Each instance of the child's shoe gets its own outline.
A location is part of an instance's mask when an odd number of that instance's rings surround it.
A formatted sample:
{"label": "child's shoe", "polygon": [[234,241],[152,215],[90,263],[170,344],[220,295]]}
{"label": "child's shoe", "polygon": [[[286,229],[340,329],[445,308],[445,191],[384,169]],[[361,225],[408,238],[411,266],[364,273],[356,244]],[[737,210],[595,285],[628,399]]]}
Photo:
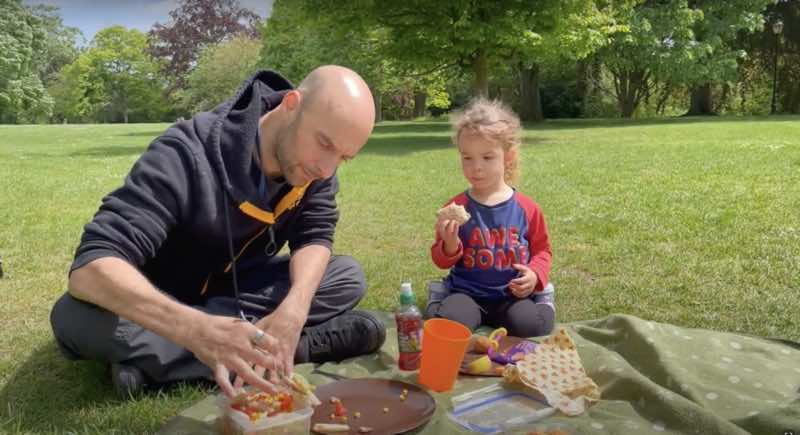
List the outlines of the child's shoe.
{"label": "child's shoe", "polygon": [[426,317],[434,317],[430,310],[434,304],[438,305],[450,294],[450,290],[446,287],[442,281],[437,280],[428,282],[427,286],[428,300],[425,311]]}
{"label": "child's shoe", "polygon": [[552,283],[548,283],[541,292],[537,292],[532,295],[534,303],[539,304],[548,304],[555,312],[555,298],[554,287]]}

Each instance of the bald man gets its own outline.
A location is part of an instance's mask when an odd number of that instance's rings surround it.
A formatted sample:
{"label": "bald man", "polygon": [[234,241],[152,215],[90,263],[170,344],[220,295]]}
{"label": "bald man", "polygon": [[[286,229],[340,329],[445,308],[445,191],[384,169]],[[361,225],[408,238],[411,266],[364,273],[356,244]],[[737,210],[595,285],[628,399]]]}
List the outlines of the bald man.
{"label": "bald man", "polygon": [[[384,325],[369,313],[353,310],[367,290],[363,270],[353,258],[330,254],[338,215],[335,197],[339,187],[335,171],[341,162],[354,158],[369,138],[374,122],[374,105],[369,88],[357,73],[339,66],[323,66],[310,73],[296,89],[279,74],[263,70],[244,83],[235,97],[212,110],[175,124],[154,140],[132,168],[122,186],[106,196],[92,221],[86,226],[70,270],[68,292],[55,303],[50,319],[58,346],[68,358],[98,360],[109,364],[113,386],[124,398],[147,387],[183,380],[213,379],[228,396],[244,384],[273,392],[298,363],[335,361],[376,351],[385,339]],[[278,254],[287,243],[291,254]]]}

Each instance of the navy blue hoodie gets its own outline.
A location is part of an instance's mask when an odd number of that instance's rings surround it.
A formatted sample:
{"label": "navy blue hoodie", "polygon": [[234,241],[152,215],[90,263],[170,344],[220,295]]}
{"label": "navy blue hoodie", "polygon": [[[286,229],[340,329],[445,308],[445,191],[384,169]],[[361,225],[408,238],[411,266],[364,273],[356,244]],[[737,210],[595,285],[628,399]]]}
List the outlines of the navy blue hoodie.
{"label": "navy blue hoodie", "polygon": [[[158,288],[189,304],[201,304],[210,296],[233,295],[229,264],[228,236],[232,238],[238,264],[258,265],[288,242],[292,251],[311,243],[331,247],[338,216],[335,199],[338,188],[337,177],[311,182],[296,206],[282,213],[272,225],[269,216],[293,187],[283,180],[266,179],[254,156],[258,122],[261,116],[279,105],[286,91],[293,88],[291,83],[276,73],[262,70],[245,82],[234,97],[209,112],[203,112],[188,120],[176,123],[152,142],[131,169],[122,186],[106,196],[92,221],[86,225],[70,272],[100,257],[117,257],[135,266]],[[223,206],[228,208],[231,234],[227,233]],[[267,249],[272,237],[275,249]]]}

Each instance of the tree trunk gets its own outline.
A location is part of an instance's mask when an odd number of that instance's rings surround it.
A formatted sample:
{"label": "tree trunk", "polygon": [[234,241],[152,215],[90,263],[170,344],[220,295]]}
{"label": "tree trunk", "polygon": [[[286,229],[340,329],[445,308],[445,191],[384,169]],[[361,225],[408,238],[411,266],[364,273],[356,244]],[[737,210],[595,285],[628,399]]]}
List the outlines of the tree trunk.
{"label": "tree trunk", "polygon": [[666,83],[661,90],[660,94],[657,101],[656,108],[656,113],[663,116],[667,100],[672,92],[672,86],[670,83]]}
{"label": "tree trunk", "polygon": [[729,83],[723,83],[722,88],[722,92],[717,100],[713,109],[714,113],[718,114],[724,111],[729,104],[729,102],[731,95],[730,90],[731,92],[731,87]]}
{"label": "tree trunk", "polygon": [[616,96],[621,117],[626,118],[631,118],[647,90],[648,80],[648,73],[640,70],[613,72]]}
{"label": "tree trunk", "polygon": [[631,118],[635,112],[636,108],[631,99],[625,99],[622,101],[620,101],[619,105],[621,113],[621,117],[626,118]]}
{"label": "tree trunk", "polygon": [[373,92],[373,96],[375,111],[375,123],[382,121],[382,92],[375,90]]}
{"label": "tree trunk", "polygon": [[414,93],[414,117],[416,118],[424,116],[426,112],[426,105],[427,93],[424,91],[419,91]]}
{"label": "tree trunk", "polygon": [[603,65],[599,55],[594,54],[592,57],[588,73],[589,83],[590,86],[588,92],[586,109],[587,113],[586,117],[592,116],[588,111],[590,110],[589,105],[594,101],[600,101],[602,97],[601,93],[602,89],[600,84],[602,79],[603,71]]}
{"label": "tree trunk", "polygon": [[477,97],[488,97],[488,62],[486,50],[482,48],[477,51],[475,58],[473,60],[472,65],[475,76],[473,87],[473,95]]}
{"label": "tree trunk", "polygon": [[690,106],[689,111],[684,115],[689,116],[703,116],[714,115],[711,83],[707,82],[692,89],[690,99]]}
{"label": "tree trunk", "polygon": [[793,82],[791,85],[785,86],[783,102],[784,110],[789,113],[794,114],[800,113],[800,86]]}
{"label": "tree trunk", "polygon": [[576,93],[579,99],[579,117],[584,117],[587,111],[589,91],[590,87],[589,66],[590,59],[587,58],[577,61],[576,66]]}
{"label": "tree trunk", "polygon": [[123,115],[124,123],[127,124],[129,119],[128,114],[129,116],[129,110],[127,107],[123,109]]}
{"label": "tree trunk", "polygon": [[534,64],[530,67],[526,67],[520,64],[520,91],[521,105],[520,116],[523,121],[543,121],[544,119],[541,102],[539,85],[540,81],[540,72],[538,64]]}

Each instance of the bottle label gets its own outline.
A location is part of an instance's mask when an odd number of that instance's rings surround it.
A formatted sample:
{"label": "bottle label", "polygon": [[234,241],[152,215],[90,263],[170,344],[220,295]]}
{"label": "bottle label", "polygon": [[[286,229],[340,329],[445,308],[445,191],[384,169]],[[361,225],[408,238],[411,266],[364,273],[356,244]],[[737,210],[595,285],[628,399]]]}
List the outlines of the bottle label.
{"label": "bottle label", "polygon": [[415,370],[419,368],[419,360],[420,362],[422,320],[420,316],[416,315],[410,315],[398,314],[396,317],[397,327],[399,358],[398,363],[400,370]]}

